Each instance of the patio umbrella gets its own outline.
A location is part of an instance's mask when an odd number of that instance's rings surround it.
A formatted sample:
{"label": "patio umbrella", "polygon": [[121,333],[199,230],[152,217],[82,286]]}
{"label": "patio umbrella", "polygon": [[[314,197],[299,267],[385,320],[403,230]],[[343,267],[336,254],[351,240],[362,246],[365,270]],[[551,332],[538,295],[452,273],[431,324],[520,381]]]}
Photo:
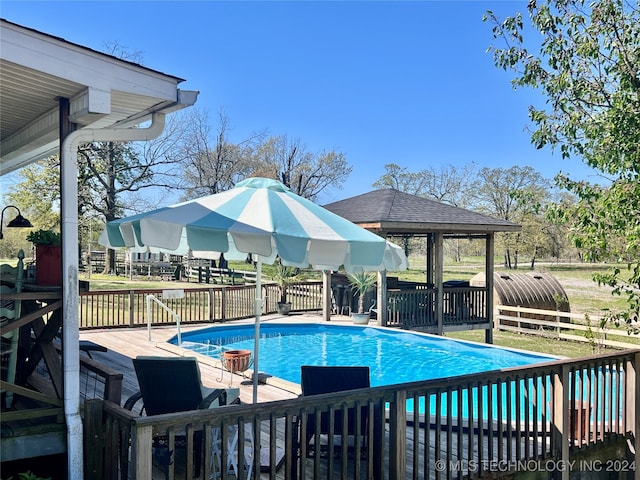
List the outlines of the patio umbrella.
{"label": "patio umbrella", "polygon": [[199,252],[224,252],[226,259],[245,259],[247,254],[252,254],[257,264],[255,349],[254,354],[254,403],[257,396],[259,324],[262,304],[260,279],[262,262],[273,263],[278,257],[283,265],[306,268],[310,266],[319,270],[337,270],[341,265],[348,271],[374,271],[407,269],[406,258],[401,248],[296,194],[280,182],[264,178],[248,178],[227,191],[110,222],[101,236],[100,243],[111,248],[142,246],[154,247],[180,254],[191,252],[196,258]]}

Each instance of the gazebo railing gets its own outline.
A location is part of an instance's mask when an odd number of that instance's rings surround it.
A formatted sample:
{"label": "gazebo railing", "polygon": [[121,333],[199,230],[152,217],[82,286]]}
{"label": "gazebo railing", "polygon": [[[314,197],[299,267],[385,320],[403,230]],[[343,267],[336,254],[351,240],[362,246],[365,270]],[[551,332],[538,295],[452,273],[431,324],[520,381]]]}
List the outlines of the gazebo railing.
{"label": "gazebo railing", "polygon": [[[388,317],[387,326],[409,329],[414,328],[437,327],[437,288],[413,288],[411,289],[390,289],[387,296],[388,308]],[[443,287],[443,326],[453,326],[467,324],[481,324],[487,322],[486,313],[486,289],[482,287]]]}

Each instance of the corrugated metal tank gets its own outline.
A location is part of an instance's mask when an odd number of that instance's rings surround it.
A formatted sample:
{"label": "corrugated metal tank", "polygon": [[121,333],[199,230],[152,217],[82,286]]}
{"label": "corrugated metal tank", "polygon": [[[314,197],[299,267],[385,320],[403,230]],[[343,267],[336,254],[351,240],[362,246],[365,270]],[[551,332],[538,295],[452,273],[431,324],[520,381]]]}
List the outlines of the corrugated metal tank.
{"label": "corrugated metal tank", "polygon": [[[529,272],[527,273],[494,273],[494,305],[500,304],[505,305],[547,310],[557,310],[570,313],[570,305],[566,292],[556,278],[546,273]],[[485,286],[486,278],[484,273],[480,273],[471,278],[470,286]],[[532,315],[523,313],[520,317],[531,318],[546,318],[547,316]]]}

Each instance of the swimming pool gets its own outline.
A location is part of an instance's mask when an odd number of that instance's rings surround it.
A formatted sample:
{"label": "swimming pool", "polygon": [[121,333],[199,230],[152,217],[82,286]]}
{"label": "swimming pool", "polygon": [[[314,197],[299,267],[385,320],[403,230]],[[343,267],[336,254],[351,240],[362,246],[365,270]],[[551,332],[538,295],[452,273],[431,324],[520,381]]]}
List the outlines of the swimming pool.
{"label": "swimming pool", "polygon": [[[441,378],[545,362],[554,359],[554,357],[438,337],[411,332],[374,327],[364,327],[345,325],[265,323],[261,325],[259,348],[259,367],[261,372],[298,384],[300,383],[300,365],[366,365],[370,367],[371,385],[378,386]],[[246,349],[254,351],[254,325],[238,325],[214,327],[182,334],[182,347],[218,359],[224,350]],[[177,339],[173,338],[170,342],[177,345]]]}

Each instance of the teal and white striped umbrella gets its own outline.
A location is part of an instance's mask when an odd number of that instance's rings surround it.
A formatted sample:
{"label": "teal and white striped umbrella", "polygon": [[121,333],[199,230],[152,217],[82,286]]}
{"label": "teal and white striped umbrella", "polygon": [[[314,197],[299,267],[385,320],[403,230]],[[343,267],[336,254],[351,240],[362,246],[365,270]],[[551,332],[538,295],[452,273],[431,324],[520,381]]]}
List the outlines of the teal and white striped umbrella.
{"label": "teal and white striped umbrella", "polygon": [[[256,310],[254,357],[254,372],[258,372],[259,325],[262,305],[260,280],[262,263],[273,263],[278,256],[284,265],[322,270],[337,270],[342,266],[348,271],[394,271],[407,269],[406,256],[401,248],[294,193],[280,182],[264,178],[249,178],[237,184],[235,188],[228,191],[110,222],[100,237],[100,244],[114,248],[127,247],[157,249],[178,254],[192,253],[194,257],[210,258],[211,252],[223,252],[226,259],[243,259],[251,253],[257,261]],[[253,399],[257,401],[258,374],[253,374]]]}
{"label": "teal and white striped umbrella", "polygon": [[228,191],[110,222],[101,236],[100,243],[113,248],[128,247],[148,247],[185,255],[191,250],[193,256],[208,256],[203,252],[224,252],[226,259],[245,259],[247,254],[259,255],[264,263],[273,263],[278,255],[284,265],[306,268],[310,266],[319,270],[337,270],[341,265],[348,271],[402,270],[408,268],[401,248],[294,193],[278,181],[262,178],[249,178]]}

